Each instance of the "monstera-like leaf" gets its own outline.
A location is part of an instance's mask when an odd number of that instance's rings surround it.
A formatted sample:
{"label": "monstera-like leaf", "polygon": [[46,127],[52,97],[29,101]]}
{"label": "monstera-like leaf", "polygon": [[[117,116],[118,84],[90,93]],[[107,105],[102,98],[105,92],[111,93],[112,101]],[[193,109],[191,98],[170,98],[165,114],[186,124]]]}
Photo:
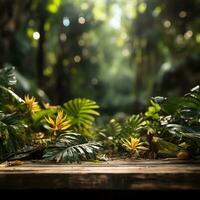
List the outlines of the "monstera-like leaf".
{"label": "monstera-like leaf", "polygon": [[100,144],[96,142],[88,141],[80,134],[76,133],[68,132],[60,135],[57,139],[56,143],[54,144],[49,145],[49,146],[46,150],[44,155],[43,158],[47,160],[54,160],[57,162],[71,162],[69,163],[75,162],[79,162],[82,160],[95,159],[96,155],[96,151],[100,148]]}

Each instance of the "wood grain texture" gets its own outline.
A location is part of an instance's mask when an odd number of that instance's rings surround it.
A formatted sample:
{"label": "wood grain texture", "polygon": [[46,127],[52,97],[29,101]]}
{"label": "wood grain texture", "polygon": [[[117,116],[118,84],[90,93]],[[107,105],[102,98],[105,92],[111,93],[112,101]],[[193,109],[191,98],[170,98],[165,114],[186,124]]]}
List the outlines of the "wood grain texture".
{"label": "wood grain texture", "polygon": [[4,167],[0,167],[0,189],[24,189],[92,189],[117,190],[192,190],[200,190],[200,162],[196,161],[182,161],[178,160],[166,161],[132,161],[114,160],[116,161],[111,161],[99,163],[91,163],[85,162],[81,164],[57,164],[28,162],[18,166]]}

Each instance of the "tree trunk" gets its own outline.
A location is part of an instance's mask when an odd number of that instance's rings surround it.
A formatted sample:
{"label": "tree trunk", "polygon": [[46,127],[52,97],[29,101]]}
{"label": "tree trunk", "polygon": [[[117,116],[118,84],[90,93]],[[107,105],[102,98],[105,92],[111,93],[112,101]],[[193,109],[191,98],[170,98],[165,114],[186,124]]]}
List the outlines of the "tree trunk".
{"label": "tree trunk", "polygon": [[46,18],[45,14],[43,14],[41,13],[40,17],[39,30],[40,36],[38,44],[37,59],[37,72],[38,86],[41,88],[45,87],[44,86],[44,72],[43,74],[44,69],[44,65],[45,65],[44,61],[45,57],[44,58],[45,54],[44,51],[45,35],[44,25],[45,25]]}
{"label": "tree trunk", "polygon": [[20,1],[19,5],[19,1],[5,0],[1,0],[0,3],[0,47],[1,51],[0,58],[0,68],[6,63],[10,63],[9,57],[10,51],[10,47],[13,40],[13,37],[15,33],[23,22],[27,19],[29,12],[30,14],[30,9],[33,1],[31,0],[26,0]]}
{"label": "tree trunk", "polygon": [[71,98],[70,75],[70,69],[66,75],[63,64],[64,56],[65,55],[64,52],[66,51],[62,50],[62,53],[61,51],[59,56],[58,54],[57,64],[55,66],[56,84],[56,92],[55,92],[57,95],[57,102],[58,104],[62,104]]}

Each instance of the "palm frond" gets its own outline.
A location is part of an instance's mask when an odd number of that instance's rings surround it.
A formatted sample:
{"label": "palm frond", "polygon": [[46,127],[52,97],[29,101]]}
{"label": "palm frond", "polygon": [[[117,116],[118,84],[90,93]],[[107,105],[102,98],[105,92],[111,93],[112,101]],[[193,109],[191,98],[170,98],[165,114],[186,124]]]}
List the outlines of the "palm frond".
{"label": "palm frond", "polygon": [[82,98],[84,99],[78,98],[71,100],[64,104],[64,109],[72,124],[73,125],[81,125],[87,127],[91,127],[94,120],[95,120],[95,116],[99,116],[99,113],[95,110],[99,108],[99,106],[95,103],[97,102],[88,99]]}
{"label": "palm frond", "polygon": [[146,124],[145,120],[144,119],[141,115],[133,115],[129,117],[122,126],[122,130],[120,136],[123,138],[128,138],[132,136],[134,137],[138,137],[139,135],[140,130],[144,128]]}
{"label": "palm frond", "polygon": [[112,146],[118,143],[119,138],[117,137],[120,136],[122,130],[122,126],[121,125],[117,120],[113,119],[111,119],[107,125],[107,127],[105,128],[96,129],[96,133],[95,137],[98,141],[102,141],[104,147],[108,146]]}
{"label": "palm frond", "polygon": [[49,145],[49,146],[46,150],[44,155],[43,156],[44,159],[50,160],[54,160],[57,162],[71,162],[69,163],[75,162],[79,162],[82,160],[95,159],[96,157],[96,151],[100,149],[100,144],[96,142],[88,142],[81,134],[68,132],[64,134],[62,134],[57,138],[57,142],[55,144]]}
{"label": "palm frond", "polygon": [[114,138],[120,134],[122,130],[122,128],[120,124],[117,120],[113,119],[111,119],[108,124],[107,127],[107,128],[105,133],[107,137],[112,137]]}

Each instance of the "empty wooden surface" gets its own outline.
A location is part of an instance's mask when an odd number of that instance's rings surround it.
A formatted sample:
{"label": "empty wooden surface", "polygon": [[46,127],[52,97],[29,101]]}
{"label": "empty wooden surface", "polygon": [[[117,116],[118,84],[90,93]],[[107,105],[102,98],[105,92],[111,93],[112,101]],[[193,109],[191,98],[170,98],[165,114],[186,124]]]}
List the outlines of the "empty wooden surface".
{"label": "empty wooden surface", "polygon": [[80,164],[54,164],[35,162],[26,162],[22,165],[6,167],[4,166],[0,166],[0,189],[24,189],[22,190],[29,189],[101,189],[110,190],[108,189],[116,190],[172,190],[200,190],[200,162],[196,161],[184,161],[176,160],[164,161],[160,160],[148,161],[132,161],[114,160],[116,161],[101,162],[99,163],[87,162]]}

